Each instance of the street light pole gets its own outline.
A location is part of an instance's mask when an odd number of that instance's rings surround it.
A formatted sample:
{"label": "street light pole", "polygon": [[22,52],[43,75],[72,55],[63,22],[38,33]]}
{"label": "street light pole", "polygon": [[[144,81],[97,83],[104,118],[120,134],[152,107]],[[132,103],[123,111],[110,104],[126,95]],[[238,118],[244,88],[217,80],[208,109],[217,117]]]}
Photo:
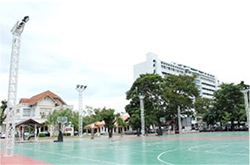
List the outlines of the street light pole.
{"label": "street light pole", "polygon": [[250,122],[249,119],[249,100],[248,102],[249,97],[248,94],[250,90],[249,88],[247,89],[242,90],[240,91],[244,94],[245,106],[247,118],[248,128],[250,123],[248,122]]}
{"label": "street light pole", "polygon": [[19,62],[20,47],[21,41],[21,35],[24,29],[25,24],[29,21],[29,16],[25,16],[19,24],[19,20],[17,22],[12,29],[11,32],[13,36],[12,42],[12,46],[11,59],[10,65],[9,80],[8,93],[6,121],[5,147],[5,151],[4,156],[13,156],[14,154],[15,131],[15,119],[16,103],[17,97],[16,99],[17,93],[18,78]]}
{"label": "street light pole", "polygon": [[141,113],[141,130],[142,136],[145,136],[145,126],[144,111],[144,100],[143,100],[145,96],[141,94],[139,94],[140,103]]}
{"label": "street light pole", "polygon": [[177,111],[178,119],[178,123],[179,133],[180,135],[182,131],[181,120],[180,106],[178,106]]}
{"label": "street light pole", "polygon": [[83,115],[82,99],[82,95],[83,91],[87,88],[87,86],[81,85],[76,85],[76,89],[79,93],[79,136],[82,137],[83,133],[83,122],[82,117],[83,117],[82,113]]}

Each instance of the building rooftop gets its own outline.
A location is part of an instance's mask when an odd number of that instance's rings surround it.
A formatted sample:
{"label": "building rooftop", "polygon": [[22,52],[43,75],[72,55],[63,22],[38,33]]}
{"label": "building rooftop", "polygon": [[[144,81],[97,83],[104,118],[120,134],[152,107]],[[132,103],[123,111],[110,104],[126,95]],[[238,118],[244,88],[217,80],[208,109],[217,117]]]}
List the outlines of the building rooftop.
{"label": "building rooftop", "polygon": [[46,91],[41,93],[31,97],[32,98],[22,98],[20,99],[20,103],[34,104],[36,103],[43,98],[47,96],[51,98],[56,104],[58,102],[55,100],[60,100],[62,103],[66,105],[66,104],[59,96],[48,90]]}

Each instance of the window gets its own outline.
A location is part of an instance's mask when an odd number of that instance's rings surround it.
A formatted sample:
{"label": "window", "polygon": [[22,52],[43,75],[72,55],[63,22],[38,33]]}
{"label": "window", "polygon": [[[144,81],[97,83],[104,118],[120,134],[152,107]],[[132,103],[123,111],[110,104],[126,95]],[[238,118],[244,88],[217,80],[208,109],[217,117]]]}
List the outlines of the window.
{"label": "window", "polygon": [[200,85],[196,85],[196,87],[199,91],[200,89]]}
{"label": "window", "polygon": [[23,110],[23,116],[26,117],[30,117],[31,113],[30,115],[31,109],[26,108],[24,109]]}

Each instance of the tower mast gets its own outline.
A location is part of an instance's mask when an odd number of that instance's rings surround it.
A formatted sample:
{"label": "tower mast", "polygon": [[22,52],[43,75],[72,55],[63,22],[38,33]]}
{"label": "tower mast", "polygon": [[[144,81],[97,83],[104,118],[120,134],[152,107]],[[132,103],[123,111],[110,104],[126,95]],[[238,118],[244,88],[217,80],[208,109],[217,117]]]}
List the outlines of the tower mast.
{"label": "tower mast", "polygon": [[24,29],[25,24],[29,21],[29,16],[25,16],[22,20],[20,24],[18,20],[17,22],[12,29],[11,32],[13,36],[12,43],[12,48],[10,65],[9,80],[7,109],[6,126],[5,147],[5,151],[4,156],[13,156],[14,154],[15,131],[15,121],[16,101],[18,77],[19,61],[19,56],[21,39],[21,35]]}

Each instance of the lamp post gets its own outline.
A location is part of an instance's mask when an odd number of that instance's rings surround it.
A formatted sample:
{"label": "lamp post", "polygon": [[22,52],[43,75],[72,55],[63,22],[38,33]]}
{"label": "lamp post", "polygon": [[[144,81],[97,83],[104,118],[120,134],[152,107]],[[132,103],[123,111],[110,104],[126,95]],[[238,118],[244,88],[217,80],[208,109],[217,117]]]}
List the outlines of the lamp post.
{"label": "lamp post", "polygon": [[144,100],[143,100],[145,96],[141,94],[139,94],[140,103],[141,113],[141,130],[142,136],[145,136],[145,126],[144,111]]}
{"label": "lamp post", "polygon": [[13,36],[12,43],[12,48],[10,65],[9,80],[8,92],[7,109],[6,126],[5,149],[4,156],[13,156],[14,154],[15,131],[15,115],[16,107],[17,85],[18,79],[19,61],[20,47],[21,39],[21,35],[24,29],[25,24],[29,21],[29,16],[25,16],[19,24],[19,20],[17,22],[12,29],[11,32]]}
{"label": "lamp post", "polygon": [[78,91],[79,95],[79,135],[81,138],[83,134],[82,130],[83,132],[83,123],[82,116],[83,112],[82,103],[82,95],[83,91],[87,88],[87,86],[81,85],[76,85],[76,90]]}
{"label": "lamp post", "polygon": [[180,106],[179,105],[177,109],[178,121],[178,125],[179,133],[180,135],[182,131],[181,120]]}
{"label": "lamp post", "polygon": [[248,94],[250,90],[250,88],[246,89],[240,91],[243,93],[245,102],[245,106],[247,119],[248,126],[248,128],[250,123],[248,122],[250,122],[249,119],[249,100],[248,102],[249,98]]}

